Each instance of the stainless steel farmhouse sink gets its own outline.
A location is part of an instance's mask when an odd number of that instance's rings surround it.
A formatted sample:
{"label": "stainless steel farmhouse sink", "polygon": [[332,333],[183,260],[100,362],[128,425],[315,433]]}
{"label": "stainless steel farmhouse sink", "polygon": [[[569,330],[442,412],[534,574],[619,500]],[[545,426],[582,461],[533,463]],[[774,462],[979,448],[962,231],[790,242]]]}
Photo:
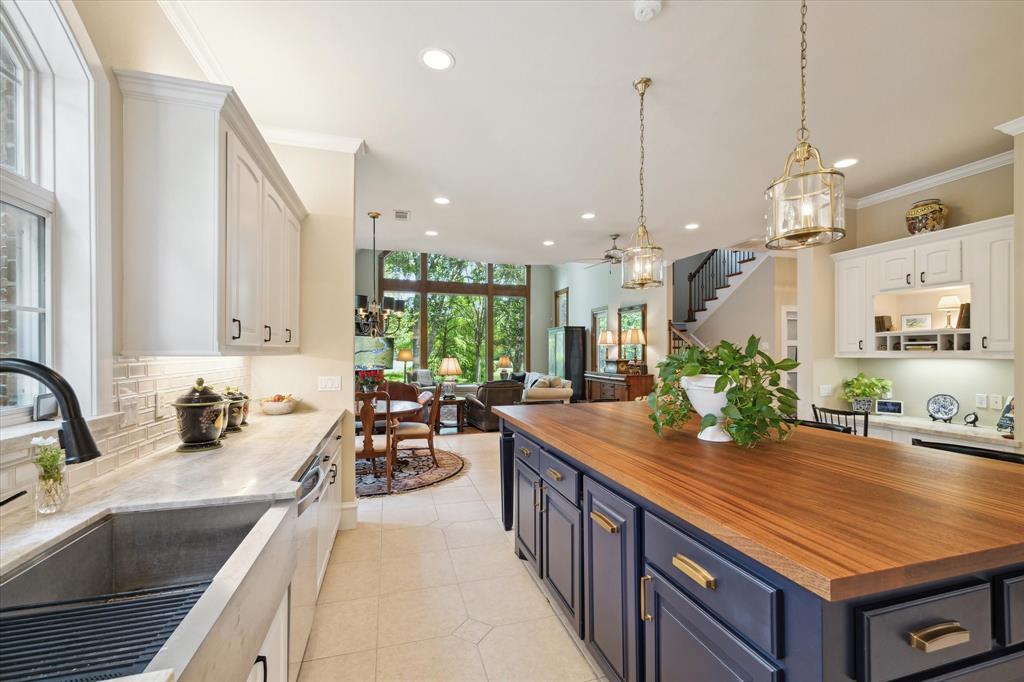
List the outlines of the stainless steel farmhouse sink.
{"label": "stainless steel farmhouse sink", "polygon": [[[244,503],[111,513],[68,539],[49,548],[0,577],[0,681],[53,679],[66,680],[103,680],[144,671],[208,591],[221,594],[208,597],[205,617],[195,620],[181,647],[167,656],[167,667],[184,668],[206,638],[194,636],[212,631],[225,603],[253,569],[255,557],[262,553],[287,516],[287,508],[267,502]],[[222,589],[210,589],[224,582]]]}

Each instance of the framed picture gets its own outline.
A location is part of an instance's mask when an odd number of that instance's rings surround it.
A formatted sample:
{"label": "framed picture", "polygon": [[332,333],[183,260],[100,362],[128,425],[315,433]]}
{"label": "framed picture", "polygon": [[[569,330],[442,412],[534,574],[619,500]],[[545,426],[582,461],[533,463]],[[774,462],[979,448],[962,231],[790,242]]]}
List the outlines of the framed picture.
{"label": "framed picture", "polygon": [[875,410],[876,414],[901,415],[903,414],[903,401],[884,399],[879,399],[875,401]]}
{"label": "framed picture", "polygon": [[997,424],[997,431],[1007,431],[1012,433],[1014,430],[1014,396],[1007,396],[1003,410]]}
{"label": "framed picture", "polygon": [[932,329],[932,317],[930,313],[927,314],[909,314],[901,315],[901,331],[926,330]]}

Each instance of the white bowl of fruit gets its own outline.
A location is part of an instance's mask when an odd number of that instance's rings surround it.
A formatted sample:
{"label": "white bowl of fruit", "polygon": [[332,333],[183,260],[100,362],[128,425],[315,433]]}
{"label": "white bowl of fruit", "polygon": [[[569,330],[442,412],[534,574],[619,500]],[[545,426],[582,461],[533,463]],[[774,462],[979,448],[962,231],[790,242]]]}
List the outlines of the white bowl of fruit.
{"label": "white bowl of fruit", "polygon": [[262,399],[259,402],[262,412],[267,415],[282,415],[292,413],[300,400],[291,394],[275,394],[274,396]]}

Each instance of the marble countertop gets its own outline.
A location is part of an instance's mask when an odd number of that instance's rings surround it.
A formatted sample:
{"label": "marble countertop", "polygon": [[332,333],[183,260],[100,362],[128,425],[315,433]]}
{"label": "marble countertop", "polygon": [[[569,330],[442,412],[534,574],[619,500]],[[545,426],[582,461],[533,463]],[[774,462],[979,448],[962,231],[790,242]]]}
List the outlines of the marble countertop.
{"label": "marble countertop", "polygon": [[73,488],[70,501],[62,511],[49,516],[36,515],[31,505],[0,518],[0,575],[47,546],[70,536],[111,512],[247,501],[289,499],[296,495],[299,485],[291,478],[340,418],[341,413],[309,410],[281,416],[251,415],[249,424],[242,433],[229,434],[220,449],[195,453],[180,453],[173,449],[151,455]]}
{"label": "marble countertop", "polygon": [[869,436],[871,426],[875,426],[934,435],[943,435],[948,437],[974,441],[982,444],[997,445],[1006,448],[1021,448],[1021,442],[1005,438],[995,428],[986,426],[971,427],[961,423],[951,423],[937,422],[928,418],[907,416],[879,415],[872,414],[869,418]]}

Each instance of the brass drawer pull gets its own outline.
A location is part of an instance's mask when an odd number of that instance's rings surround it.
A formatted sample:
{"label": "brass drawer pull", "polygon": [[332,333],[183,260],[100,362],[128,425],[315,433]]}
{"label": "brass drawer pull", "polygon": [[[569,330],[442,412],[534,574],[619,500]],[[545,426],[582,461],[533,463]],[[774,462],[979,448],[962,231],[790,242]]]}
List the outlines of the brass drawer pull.
{"label": "brass drawer pull", "polygon": [[539,508],[538,497],[538,490],[539,492],[538,482],[532,482],[533,494],[533,506],[535,509]]}
{"label": "brass drawer pull", "polygon": [[619,526],[614,523],[607,517],[603,514],[595,510],[590,512],[590,517],[597,525],[610,534],[616,534],[619,530]]}
{"label": "brass drawer pull", "polygon": [[956,621],[949,621],[925,627],[908,633],[909,644],[914,648],[926,653],[931,653],[969,642],[970,638],[970,632]]}
{"label": "brass drawer pull", "polygon": [[676,554],[672,559],[673,566],[699,585],[710,590],[716,590],[717,586],[717,581],[715,577],[697,563],[681,554]]}
{"label": "brass drawer pull", "polygon": [[525,458],[528,458],[530,455],[530,450],[529,448],[524,446],[525,447],[520,447],[520,451],[521,455]]}
{"label": "brass drawer pull", "polygon": [[646,586],[647,583],[652,581],[652,577],[648,575],[643,575],[640,580],[640,608],[642,621],[653,621],[653,616],[647,612]]}
{"label": "brass drawer pull", "polygon": [[548,468],[547,474],[557,482],[563,480],[563,475],[559,472],[552,468]]}

